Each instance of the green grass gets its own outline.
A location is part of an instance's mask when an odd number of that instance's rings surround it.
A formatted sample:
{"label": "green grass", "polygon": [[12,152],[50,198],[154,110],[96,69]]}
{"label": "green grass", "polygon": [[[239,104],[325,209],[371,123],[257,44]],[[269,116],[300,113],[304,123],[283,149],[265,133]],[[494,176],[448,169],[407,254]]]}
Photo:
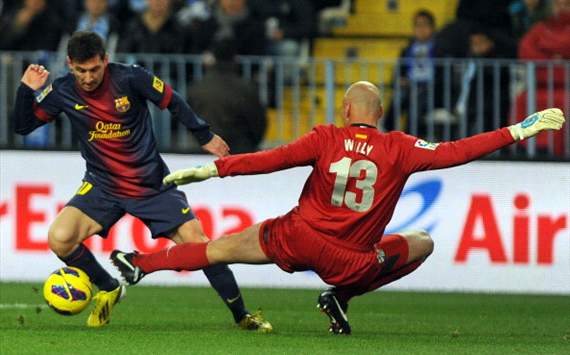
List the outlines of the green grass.
{"label": "green grass", "polygon": [[111,324],[103,329],[87,329],[84,324],[88,312],[66,318],[44,307],[6,308],[6,304],[22,303],[34,305],[43,303],[40,284],[0,283],[0,354],[74,353],[127,354],[236,354],[241,353],[264,354],[397,353],[408,354],[506,354],[570,354],[570,296],[503,295],[379,292],[357,298],[351,304],[349,315],[353,331],[353,336],[334,336],[327,333],[328,320],[315,309],[318,290],[246,289],[242,292],[251,311],[260,306],[276,330],[273,334],[259,334],[239,330],[233,324],[229,313],[212,289],[204,288],[170,287],[130,287],[127,297],[115,310]]}

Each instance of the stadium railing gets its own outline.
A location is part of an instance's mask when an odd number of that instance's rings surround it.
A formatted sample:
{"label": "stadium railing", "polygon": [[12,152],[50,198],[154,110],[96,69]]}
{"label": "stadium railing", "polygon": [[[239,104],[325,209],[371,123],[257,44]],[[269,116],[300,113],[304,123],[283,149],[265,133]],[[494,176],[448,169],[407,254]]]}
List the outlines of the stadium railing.
{"label": "stadium railing", "polygon": [[[261,102],[268,107],[268,127],[263,146],[270,147],[288,142],[306,132],[317,123],[341,123],[341,107],[344,90],[355,80],[369,80],[379,86],[386,111],[390,107],[393,114],[392,127],[429,140],[450,140],[501,127],[544,107],[561,106],[567,115],[570,110],[570,61],[534,61],[467,59],[441,59],[405,62],[390,60],[369,61],[354,59],[331,60],[310,58],[301,61],[270,57],[239,57],[240,72],[243,78],[256,84]],[[43,63],[52,73],[52,79],[66,72],[65,58],[61,53],[33,52],[0,52],[0,147],[12,149],[75,149],[77,143],[72,134],[70,122],[65,119],[41,129],[26,137],[14,135],[10,117],[17,86],[27,63]],[[153,54],[116,54],[113,59],[120,62],[137,63],[151,70],[168,82],[185,98],[189,85],[202,79],[204,72],[204,62],[202,56]],[[570,160],[570,124],[566,124],[560,133],[549,132],[539,139],[495,153],[496,157],[533,159],[538,158]],[[170,120],[168,111],[160,111],[150,104],[154,120],[155,133],[162,151],[183,152],[200,152],[198,145],[185,129],[179,129],[176,121]],[[420,68],[423,81],[410,80],[404,89],[399,75],[393,75],[403,68]]]}

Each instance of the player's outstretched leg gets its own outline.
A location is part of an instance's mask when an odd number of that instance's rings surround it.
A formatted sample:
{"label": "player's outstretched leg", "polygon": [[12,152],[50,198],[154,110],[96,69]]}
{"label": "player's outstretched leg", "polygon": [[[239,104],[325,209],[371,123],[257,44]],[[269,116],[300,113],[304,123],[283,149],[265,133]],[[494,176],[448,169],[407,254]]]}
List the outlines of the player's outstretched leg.
{"label": "player's outstretched leg", "polygon": [[351,335],[351,328],[346,314],[347,304],[341,304],[337,298],[335,292],[331,289],[330,289],[320,294],[318,298],[317,308],[324,312],[329,317],[330,323],[329,331],[334,334],[338,334]]}
{"label": "player's outstretched leg", "polygon": [[257,237],[260,226],[256,225],[249,228],[241,233],[230,236],[225,236],[209,243],[199,242],[201,243],[182,242],[177,238],[172,238],[178,245],[164,249],[158,252],[147,254],[127,253],[117,250],[112,252],[111,259],[125,280],[130,284],[136,283],[146,274],[161,270],[195,270],[204,269],[205,273],[213,287],[232,312],[235,321],[242,329],[259,331],[264,333],[271,332],[273,328],[269,322],[264,319],[260,311],[249,313],[244,306],[239,288],[232,273],[225,263],[236,261],[248,263],[266,263],[270,262],[260,249]]}
{"label": "player's outstretched leg", "polygon": [[[260,310],[253,313],[248,312],[245,306],[239,289],[231,271],[224,263],[205,267],[204,271],[210,282],[214,288],[233,314],[235,322],[241,328],[245,330],[255,330],[260,332],[267,333],[272,331],[272,326],[268,321],[264,319]],[[171,260],[171,265],[176,265],[177,261],[185,259],[190,262],[195,259],[203,260],[202,265],[207,265],[207,260],[197,255],[204,253],[206,249],[204,243],[189,243],[163,250],[160,255],[141,255],[136,251],[129,253],[118,250],[114,250],[111,254],[110,258],[114,266],[116,266],[122,277],[129,285],[133,285],[139,282],[147,273],[137,264],[136,258],[151,258],[161,263],[165,263]],[[185,269],[179,264],[172,269]],[[181,250],[184,250],[184,254],[178,255]]]}

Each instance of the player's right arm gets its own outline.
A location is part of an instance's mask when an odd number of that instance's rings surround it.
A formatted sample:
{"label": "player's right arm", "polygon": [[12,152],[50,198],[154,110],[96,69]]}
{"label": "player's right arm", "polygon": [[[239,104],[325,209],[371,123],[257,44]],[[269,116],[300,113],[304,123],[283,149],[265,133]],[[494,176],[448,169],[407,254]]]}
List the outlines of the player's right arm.
{"label": "player's right arm", "polygon": [[164,184],[171,184],[182,185],[205,180],[209,178],[218,176],[220,177],[242,175],[263,174],[299,166],[313,165],[319,155],[321,145],[317,127],[310,132],[293,142],[273,149],[252,153],[240,154],[224,157],[206,165],[192,168],[178,170],[166,176],[163,181]]}
{"label": "player's right arm", "polygon": [[486,132],[462,139],[450,142],[436,143],[430,143],[409,135],[403,135],[399,141],[401,147],[400,166],[405,173],[412,173],[416,171],[438,169],[456,166],[472,161],[504,147],[514,142],[529,138],[545,130],[560,130],[565,120],[561,109],[553,108],[534,113],[523,121],[517,124],[490,132]]}
{"label": "player's right arm", "polygon": [[[41,126],[53,120],[53,117],[59,112],[49,110],[54,112],[48,112],[37,103],[34,93],[45,85],[49,76],[49,72],[43,66],[36,64],[32,64],[28,66],[21,79],[21,83],[17,90],[14,115],[14,122],[15,132],[19,134],[26,135]],[[52,88],[50,84],[40,95],[40,101],[44,99],[51,92]]]}

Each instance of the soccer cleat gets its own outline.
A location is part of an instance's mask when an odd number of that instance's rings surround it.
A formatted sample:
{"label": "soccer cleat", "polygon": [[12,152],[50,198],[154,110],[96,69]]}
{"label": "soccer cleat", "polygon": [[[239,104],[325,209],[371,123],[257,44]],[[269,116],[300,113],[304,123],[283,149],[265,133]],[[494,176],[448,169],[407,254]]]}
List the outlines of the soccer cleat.
{"label": "soccer cleat", "polygon": [[340,334],[351,335],[351,328],[346,315],[345,310],[341,306],[334,292],[330,290],[327,290],[319,295],[317,307],[320,310],[328,316],[330,320],[329,332],[336,334]]}
{"label": "soccer cleat", "polygon": [[87,320],[87,327],[101,327],[109,323],[112,310],[115,304],[117,304],[126,294],[126,288],[124,285],[120,285],[115,289],[111,291],[100,291],[92,298],[97,302],[94,308],[90,314]]}
{"label": "soccer cleat", "polygon": [[263,333],[269,333],[273,331],[273,327],[268,321],[263,318],[261,310],[259,310],[251,314],[246,314],[238,323],[239,327],[245,330],[250,330],[257,331]]}
{"label": "soccer cleat", "polygon": [[122,277],[129,285],[133,285],[137,283],[146,275],[141,268],[133,264],[132,259],[139,252],[126,253],[119,250],[114,250],[111,254],[110,258],[112,262],[118,269]]}

